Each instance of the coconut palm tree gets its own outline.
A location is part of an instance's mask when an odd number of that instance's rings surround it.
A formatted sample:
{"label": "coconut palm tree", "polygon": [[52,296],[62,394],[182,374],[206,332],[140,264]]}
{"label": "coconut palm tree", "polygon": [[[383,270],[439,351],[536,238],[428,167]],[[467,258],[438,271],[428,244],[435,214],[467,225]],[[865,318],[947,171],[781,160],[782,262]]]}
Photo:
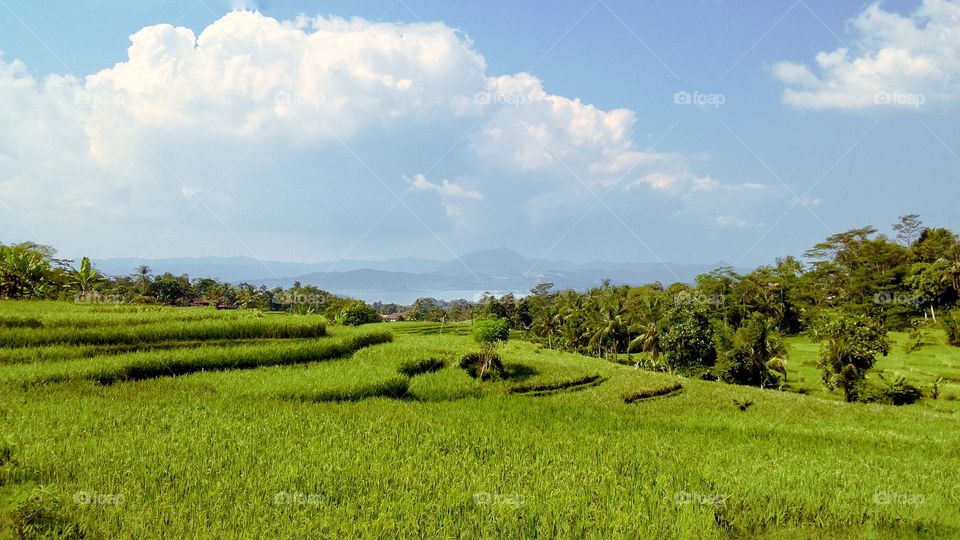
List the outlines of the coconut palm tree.
{"label": "coconut palm tree", "polygon": [[773,369],[782,373],[786,376],[786,361],[787,351],[785,345],[774,324],[766,317],[759,313],[754,313],[747,324],[738,331],[739,348],[749,363],[751,371],[758,375],[760,386],[763,387],[770,383],[769,370]]}
{"label": "coconut palm tree", "polygon": [[532,330],[535,335],[547,338],[548,343],[547,347],[553,349],[553,338],[560,335],[563,329],[563,318],[558,309],[552,305],[542,310],[539,315],[533,322]]}
{"label": "coconut palm tree", "polygon": [[659,358],[661,351],[661,345],[660,343],[661,333],[655,322],[648,322],[646,325],[636,324],[630,327],[630,333],[638,333],[640,334],[628,343],[627,352],[639,349],[642,353],[647,353],[651,354],[652,366],[659,366]]}
{"label": "coconut palm tree", "polygon": [[135,275],[140,286],[142,295],[147,295],[150,282],[151,281],[152,271],[150,267],[146,265],[139,265],[135,271]]}

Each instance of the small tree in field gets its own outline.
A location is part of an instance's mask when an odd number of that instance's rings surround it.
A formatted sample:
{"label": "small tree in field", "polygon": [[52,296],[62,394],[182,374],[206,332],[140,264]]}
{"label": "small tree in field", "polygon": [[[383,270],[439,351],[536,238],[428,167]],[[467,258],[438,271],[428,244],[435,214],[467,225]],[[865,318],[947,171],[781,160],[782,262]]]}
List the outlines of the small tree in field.
{"label": "small tree in field", "polygon": [[475,340],[481,347],[479,367],[478,365],[476,370],[481,378],[495,366],[495,363],[499,363],[496,350],[499,345],[509,340],[509,323],[506,319],[502,319],[497,317],[490,317],[475,321],[473,328],[473,336]]}
{"label": "small tree in field", "polygon": [[346,326],[357,326],[370,323],[380,322],[382,319],[375,309],[362,301],[356,301],[343,308],[335,317],[335,323]]}
{"label": "small tree in field", "polygon": [[821,333],[821,365],[823,369],[823,381],[829,389],[842,388],[846,402],[852,402],[858,399],[861,386],[867,371],[874,366],[878,354],[886,355],[889,351],[890,347],[886,332],[878,323],[864,316],[843,316],[826,324]]}

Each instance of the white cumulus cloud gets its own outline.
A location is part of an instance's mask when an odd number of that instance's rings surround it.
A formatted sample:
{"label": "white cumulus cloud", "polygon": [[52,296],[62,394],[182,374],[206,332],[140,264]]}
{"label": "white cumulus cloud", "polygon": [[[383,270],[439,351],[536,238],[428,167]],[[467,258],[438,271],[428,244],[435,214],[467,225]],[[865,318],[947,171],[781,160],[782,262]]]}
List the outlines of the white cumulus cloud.
{"label": "white cumulus cloud", "polygon": [[[83,78],[55,75],[36,77],[21,62],[0,57],[0,193],[39,240],[86,251],[106,245],[130,253],[191,212],[217,211],[206,239],[236,212],[244,226],[269,228],[272,234],[282,234],[281,216],[289,216],[311,192],[321,202],[337,198],[332,181],[359,182],[357,177],[336,178],[335,172],[314,169],[306,156],[348,149],[347,158],[399,160],[397,155],[380,155],[378,141],[404,139],[397,133],[446,138],[456,123],[475,124],[454,182],[414,176],[411,189],[438,194],[450,217],[463,219],[465,204],[487,204],[488,181],[509,187],[520,186],[527,175],[548,179],[533,189],[528,182],[521,196],[497,198],[521,205],[546,193],[568,193],[582,182],[594,189],[621,181],[625,189],[638,186],[668,193],[715,189],[718,181],[692,173],[685,155],[640,150],[632,137],[637,114],[627,109],[602,110],[578,99],[550,94],[533,74],[488,75],[486,62],[463,33],[442,23],[384,23],[334,17],[302,17],[283,22],[257,12],[232,11],[200,31],[166,24],[150,25],[131,35],[126,60]],[[429,165],[438,157],[412,143],[404,159]],[[346,212],[344,204],[329,204],[330,212]],[[436,143],[445,149],[457,137]],[[322,214],[305,210],[303,220]],[[492,167],[505,174],[487,174]]]}
{"label": "white cumulus cloud", "polygon": [[849,23],[856,40],[854,50],[843,46],[831,52],[823,51],[815,55],[816,69],[800,63],[785,61],[773,65],[773,75],[786,85],[782,98],[784,103],[798,108],[815,109],[863,109],[887,106],[917,108],[924,105],[956,105],[960,100],[960,0],[926,0],[907,17],[885,11],[876,3],[869,6]]}

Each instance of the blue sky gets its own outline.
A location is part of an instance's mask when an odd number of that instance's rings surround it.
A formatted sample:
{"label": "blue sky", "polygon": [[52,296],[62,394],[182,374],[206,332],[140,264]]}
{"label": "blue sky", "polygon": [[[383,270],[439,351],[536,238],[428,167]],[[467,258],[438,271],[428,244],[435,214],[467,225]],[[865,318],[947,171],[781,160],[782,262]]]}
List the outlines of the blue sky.
{"label": "blue sky", "polygon": [[885,229],[903,213],[919,213],[928,224],[960,229],[960,2],[941,0],[863,4],[812,0],[754,3],[725,1],[516,3],[510,2],[263,2],[174,1],[155,6],[116,2],[0,2],[0,242],[33,240],[54,245],[65,255],[165,257],[240,254],[266,259],[310,261],[405,256],[444,258],[475,249],[507,246],[534,258],[756,264],[805,250],[828,234],[871,223]]}

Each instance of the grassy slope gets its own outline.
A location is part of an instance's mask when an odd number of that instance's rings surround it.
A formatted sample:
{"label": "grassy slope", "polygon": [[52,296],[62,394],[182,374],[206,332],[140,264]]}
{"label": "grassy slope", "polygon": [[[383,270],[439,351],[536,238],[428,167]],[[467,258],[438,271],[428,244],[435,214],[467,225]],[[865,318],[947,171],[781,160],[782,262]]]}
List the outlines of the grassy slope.
{"label": "grassy slope", "polygon": [[[734,535],[861,537],[960,536],[960,432],[955,414],[926,407],[869,406],[685,379],[679,392],[625,404],[622,397],[638,390],[669,387],[676,378],[514,342],[501,355],[516,377],[505,381],[479,383],[456,367],[457,358],[474,346],[463,336],[426,334],[422,326],[382,325],[395,330],[395,342],[365,348],[348,357],[303,365],[200,373],[102,386],[82,379],[24,389],[11,385],[0,402],[0,537],[25,510],[46,510],[47,522],[105,537],[192,537],[200,530],[212,536],[277,537],[330,536],[475,536],[717,537]],[[411,378],[399,375],[401,363],[430,358],[446,361],[445,369]],[[601,384],[576,386],[537,396],[515,392],[530,387],[555,386],[599,374]],[[78,505],[72,500],[76,492],[123,495],[122,503]],[[68,361],[92,365],[116,362],[116,356]],[[0,375],[25,368],[0,365]],[[31,495],[47,502],[24,503]],[[30,369],[55,369],[43,363]]]}
{"label": "grassy slope", "polygon": [[[941,330],[927,331],[925,343],[919,350],[908,352],[910,340],[906,333],[890,332],[891,350],[887,356],[879,358],[875,367],[868,376],[872,378],[882,375],[889,380],[897,376],[902,376],[921,387],[926,393],[938,378],[943,378],[939,400],[923,400],[920,406],[952,411],[960,411],[960,348],[950,346],[946,341],[945,335]],[[789,361],[788,372],[791,387],[814,396],[831,399],[842,399],[839,392],[829,393],[821,383],[821,371],[818,366],[819,352],[818,344],[812,342],[806,337],[798,336],[788,338]]]}

